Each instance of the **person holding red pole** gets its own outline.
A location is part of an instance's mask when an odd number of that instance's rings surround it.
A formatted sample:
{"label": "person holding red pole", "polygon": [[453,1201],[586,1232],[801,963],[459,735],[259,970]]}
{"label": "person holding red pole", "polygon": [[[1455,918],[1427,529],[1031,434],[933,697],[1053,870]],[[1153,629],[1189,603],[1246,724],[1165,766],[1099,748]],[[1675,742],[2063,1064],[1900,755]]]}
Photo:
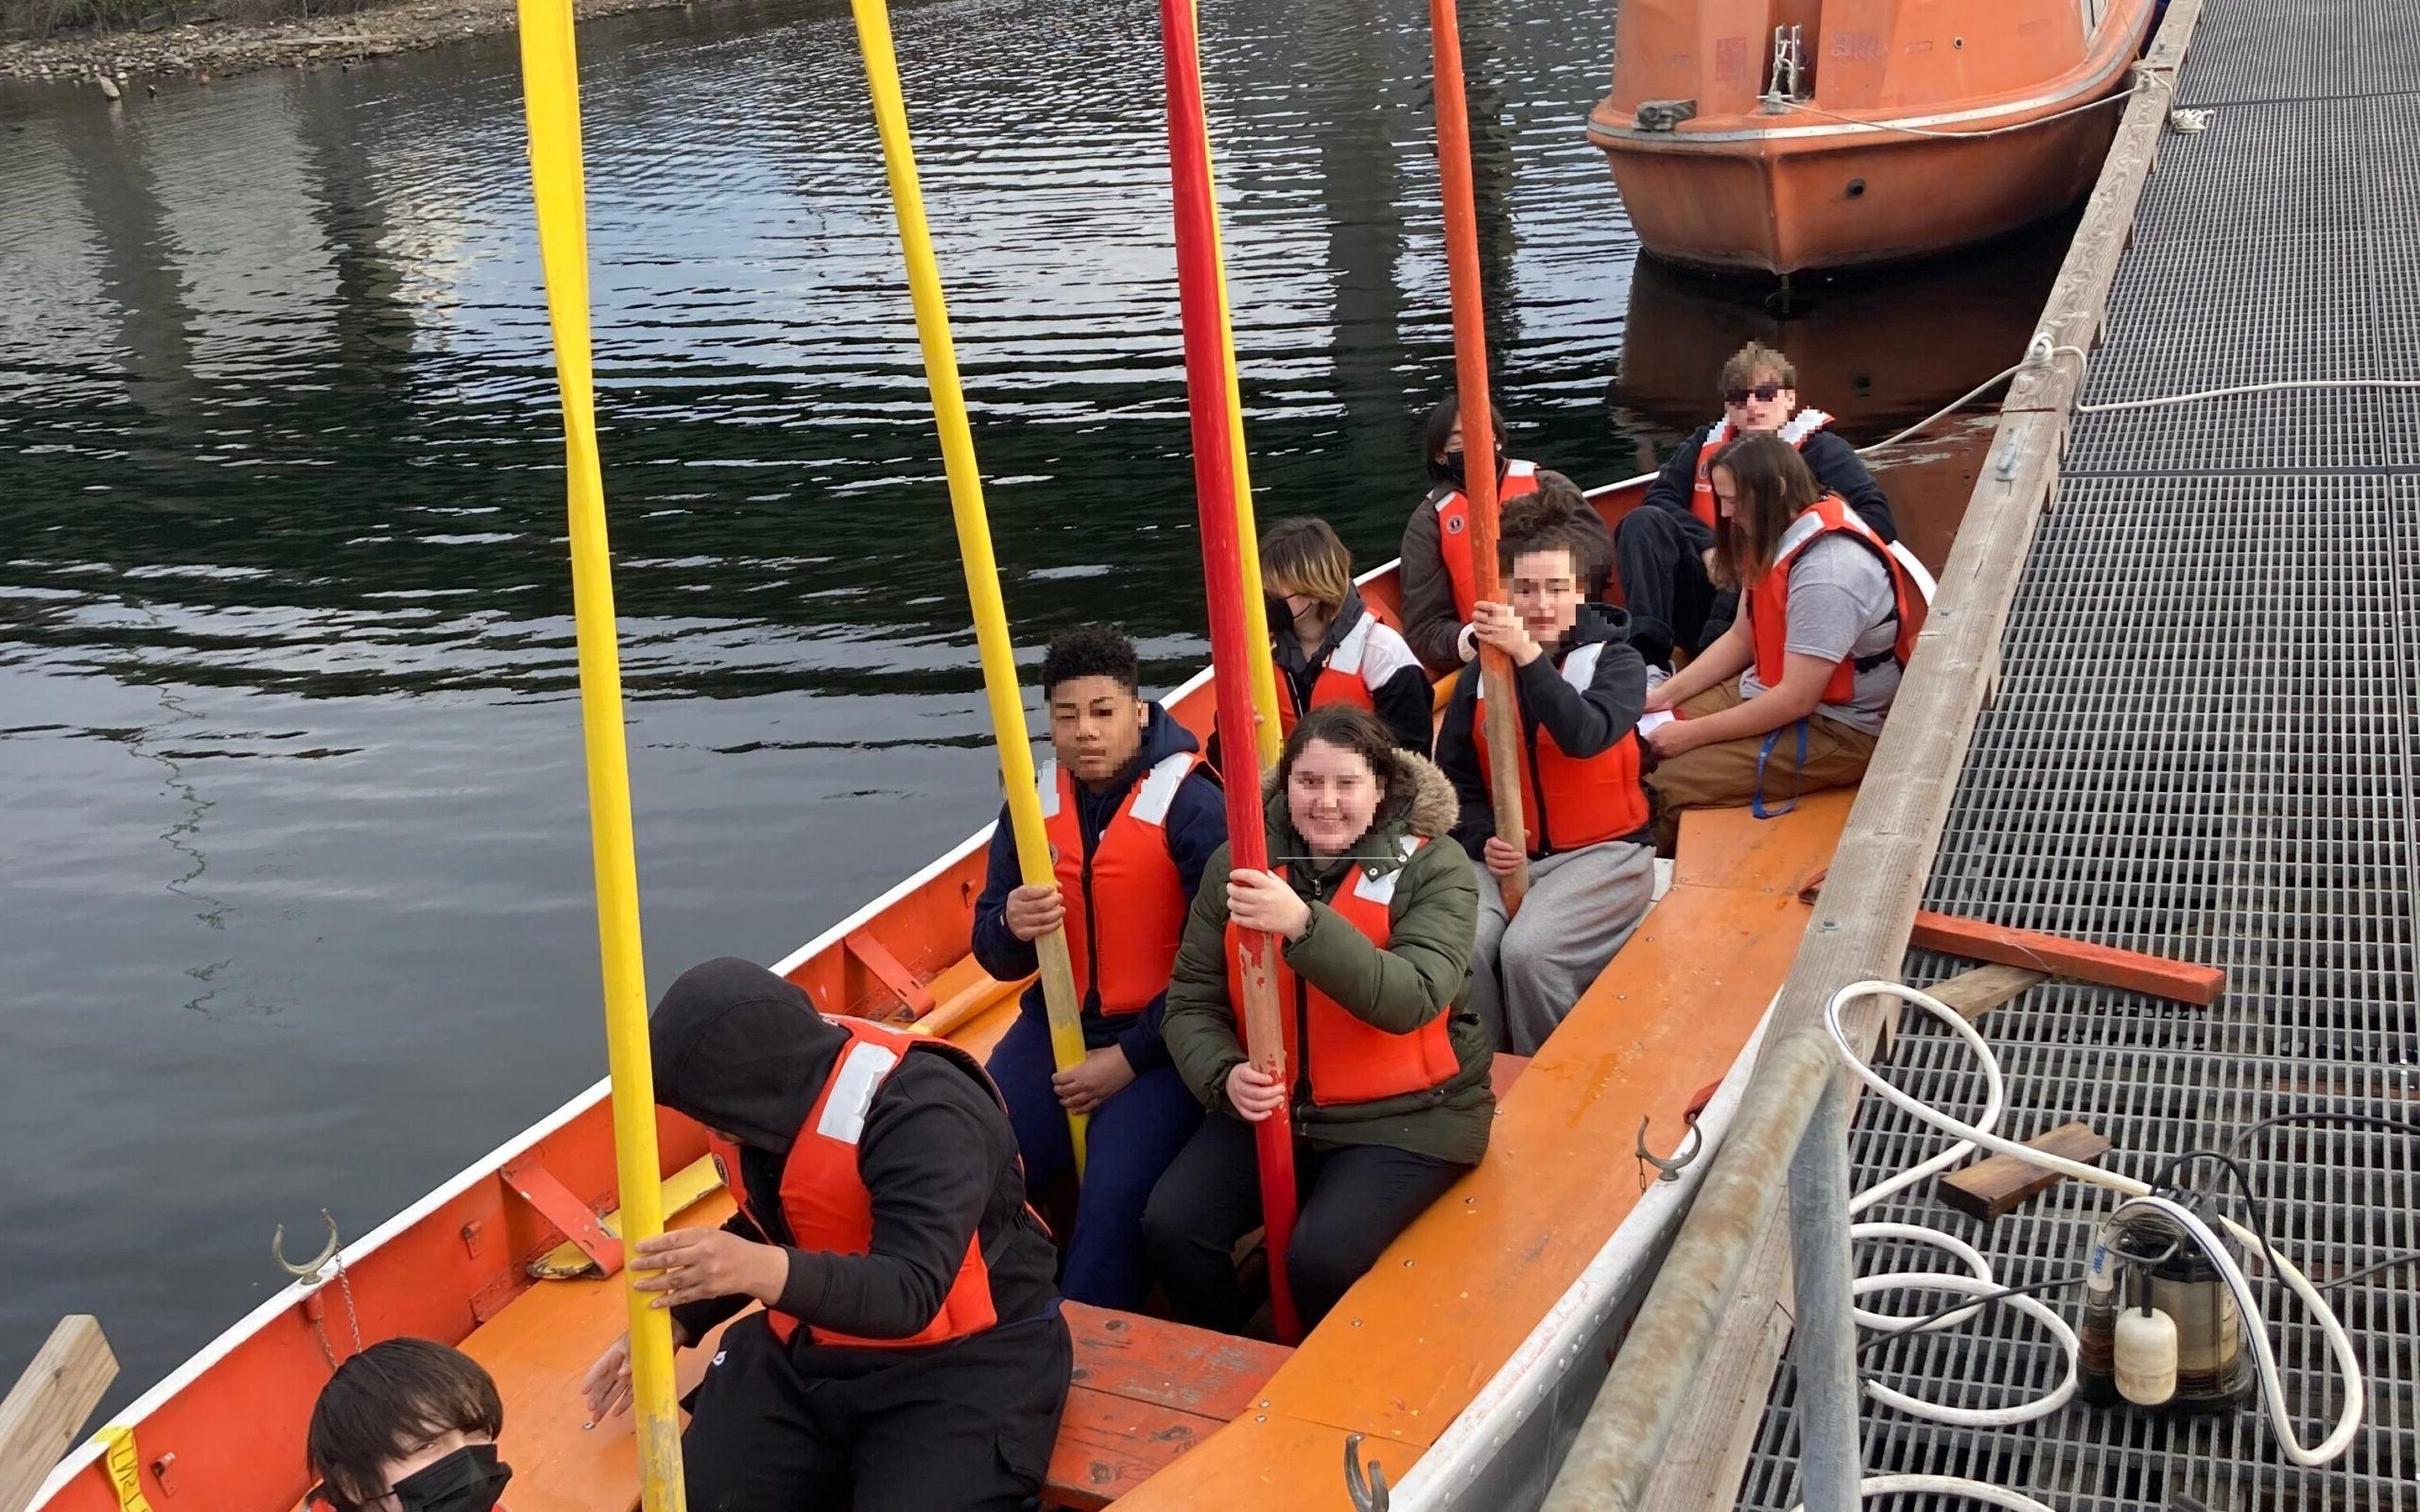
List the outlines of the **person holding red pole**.
{"label": "person holding red pole", "polygon": [[[1177,1319],[1232,1333],[1255,1309],[1232,1263],[1233,1246],[1262,1220],[1254,1129],[1290,1105],[1300,1211],[1282,1263],[1304,1328],[1324,1315],[1405,1227],[1483,1155],[1493,1117],[1492,1040],[1468,1004],[1478,901],[1474,868],[1450,835],[1459,810],[1452,785],[1427,759],[1404,749],[1372,713],[1340,703],[1311,710],[1292,730],[1264,797],[1269,870],[1234,868],[1223,847],[1205,869],[1168,988],[1164,1035],[1179,1074],[1211,1111],[1154,1189],[1144,1214],[1144,1246]],[[1280,943],[1276,971],[1289,1088],[1271,1082],[1248,1054],[1235,947],[1239,930],[1265,930]]]}
{"label": "person holding red pole", "polygon": [[[1440,725],[1435,760],[1458,789],[1461,817],[1456,836],[1485,868],[1471,1003],[1500,1049],[1533,1056],[1637,926],[1652,901],[1653,855],[1637,725],[1646,702],[1646,672],[1622,610],[1596,603],[1608,568],[1595,512],[1572,484],[1550,476],[1549,486],[1505,509],[1499,546],[1507,602],[1478,605],[1478,636],[1511,661],[1518,732],[1514,754],[1522,809],[1520,827],[1500,826],[1491,799],[1495,764],[1483,734],[1485,690],[1476,663],[1460,675]],[[1501,880],[1527,861],[1530,889],[1516,911],[1505,900]]]}

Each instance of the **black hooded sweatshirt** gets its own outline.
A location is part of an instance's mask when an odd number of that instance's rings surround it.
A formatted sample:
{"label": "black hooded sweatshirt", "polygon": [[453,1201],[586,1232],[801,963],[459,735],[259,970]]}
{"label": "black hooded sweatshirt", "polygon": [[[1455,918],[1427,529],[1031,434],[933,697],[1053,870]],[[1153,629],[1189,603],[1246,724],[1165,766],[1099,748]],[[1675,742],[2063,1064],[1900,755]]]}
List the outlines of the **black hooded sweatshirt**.
{"label": "black hooded sweatshirt", "polygon": [[[1521,736],[1530,748],[1533,774],[1538,730],[1548,730],[1561,751],[1579,760],[1599,755],[1634,730],[1643,712],[1647,689],[1644,662],[1630,641],[1629,618],[1624,609],[1583,602],[1564,641],[1513,672]],[[1464,665],[1440,724],[1434,761],[1454,784],[1461,809],[1453,833],[1475,861],[1484,864],[1484,840],[1495,833],[1492,795],[1480,773],[1474,730],[1480,666],[1477,661]],[[1591,643],[1603,644],[1588,690],[1576,690],[1564,679],[1560,668],[1573,651]],[[1645,840],[1650,833],[1644,828],[1627,840]],[[1533,787],[1530,801],[1540,800]]]}
{"label": "black hooded sweatshirt", "polygon": [[[790,1271],[777,1308],[808,1324],[868,1338],[904,1338],[927,1326],[954,1283],[971,1235],[980,1232],[997,1320],[1005,1326],[1056,1312],[1055,1252],[1046,1232],[1028,1209],[1015,1136],[994,1091],[941,1054],[910,1053],[886,1080],[870,1106],[859,1147],[858,1169],[873,1197],[870,1252],[859,1257],[792,1247],[778,1198],[784,1160],[849,1037],[819,1015],[804,991],[754,963],[724,957],[689,970],[667,989],[649,1022],[658,1102],[739,1142],[743,1211],[724,1227],[752,1241],[763,1234],[786,1248]],[[672,1313],[691,1342],[743,1309],[747,1298],[734,1297],[683,1304]],[[818,1347],[801,1329],[792,1350],[864,1358],[864,1352]]]}

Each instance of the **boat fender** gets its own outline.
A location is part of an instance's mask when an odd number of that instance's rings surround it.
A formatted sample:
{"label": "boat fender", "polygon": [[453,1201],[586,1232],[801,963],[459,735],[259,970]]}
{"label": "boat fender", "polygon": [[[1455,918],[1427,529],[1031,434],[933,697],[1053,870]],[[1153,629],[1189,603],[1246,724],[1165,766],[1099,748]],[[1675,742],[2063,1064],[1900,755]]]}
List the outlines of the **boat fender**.
{"label": "boat fender", "polygon": [[1634,114],[1635,129],[1649,132],[1670,132],[1681,122],[1693,118],[1698,112],[1696,100],[1692,99],[1643,101]]}

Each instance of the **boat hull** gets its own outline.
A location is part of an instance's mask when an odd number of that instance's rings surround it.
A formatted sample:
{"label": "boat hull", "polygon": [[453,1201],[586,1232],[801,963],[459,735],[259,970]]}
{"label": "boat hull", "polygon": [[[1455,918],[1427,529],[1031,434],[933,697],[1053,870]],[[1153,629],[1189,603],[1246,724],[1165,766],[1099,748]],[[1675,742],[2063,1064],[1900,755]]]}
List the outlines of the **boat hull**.
{"label": "boat hull", "polygon": [[[1923,260],[2014,232],[2069,206],[2090,188],[2112,138],[2153,11],[2147,0],[1991,0],[1920,7],[1846,0],[1636,0],[1623,7],[1613,91],[1589,113],[1588,137],[1602,151],[1642,245],[1655,258],[1700,270],[1771,277]],[[1805,33],[1810,86],[1786,99],[1768,94],[1772,77],[1761,65],[1775,24]]]}
{"label": "boat hull", "polygon": [[1661,260],[1698,271],[1772,277],[1922,261],[2014,232],[2072,205],[2093,184],[2119,113],[2113,106],[2004,136],[1971,141],[1873,136],[1854,142],[1679,148],[1602,140],[1616,182],[1645,250]]}

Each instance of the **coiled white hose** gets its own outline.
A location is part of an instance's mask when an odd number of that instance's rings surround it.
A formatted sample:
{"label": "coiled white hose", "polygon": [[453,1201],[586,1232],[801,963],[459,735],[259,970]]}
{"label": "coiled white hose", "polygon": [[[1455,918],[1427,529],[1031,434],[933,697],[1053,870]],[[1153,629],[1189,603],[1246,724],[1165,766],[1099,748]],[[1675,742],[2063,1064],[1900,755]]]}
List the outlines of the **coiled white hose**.
{"label": "coiled white hose", "polygon": [[[2247,1326],[2265,1407],[2288,1460],[2308,1469],[2340,1456],[2360,1428],[2366,1404],[2360,1363],[2346,1331],[2314,1285],[2286,1257],[2242,1226],[2221,1217],[2223,1228],[2266,1258],[2323,1330],[2346,1393],[2335,1428],[2317,1446],[2306,1447],[2298,1439],[2257,1296],[2219,1236],[2198,1214],[2132,1177],[2031,1148],[1993,1132],[2005,1102],[2001,1070],[1987,1042],[1965,1018],[1923,991],[1893,982],[1868,980],[1842,987],[1825,1005],[1825,1025],[1846,1065],[1873,1092],[1959,1142],[1945,1151],[1855,1197],[1852,1211],[1983,1149],[2126,1194],[2118,1215],[2138,1207],[2156,1210],[2194,1241],[2221,1274]],[[1926,1011],[1963,1040],[1985,1071],[1987,1105],[1978,1124],[1966,1124],[1896,1089],[1856,1053],[1841,1019],[1845,1004],[1868,996],[1888,996]],[[1869,1382],[1866,1393],[1914,1417],[1970,1426],[2000,1426],[2033,1419],[2065,1403],[2075,1392],[2079,1343],[2062,1318],[2028,1296],[2005,1299],[2050,1330],[2068,1357],[2067,1379],[2048,1396],[2014,1408],[1975,1411],[1924,1402]],[[1906,1283],[1977,1296],[1998,1289],[1980,1252],[1945,1233],[1912,1225],[1857,1225],[1851,1236],[1917,1238],[1951,1252],[1978,1274],[1874,1277],[1858,1281],[1858,1294]],[[1922,1489],[1952,1493],[2025,1512],[2050,1512],[2040,1503],[1996,1486],[1950,1477],[1886,1475],[1860,1483],[1862,1497]],[[1858,1319],[1871,1327],[1909,1321],[1861,1313]],[[1978,1310],[1968,1309],[1927,1326],[1947,1327]]]}

